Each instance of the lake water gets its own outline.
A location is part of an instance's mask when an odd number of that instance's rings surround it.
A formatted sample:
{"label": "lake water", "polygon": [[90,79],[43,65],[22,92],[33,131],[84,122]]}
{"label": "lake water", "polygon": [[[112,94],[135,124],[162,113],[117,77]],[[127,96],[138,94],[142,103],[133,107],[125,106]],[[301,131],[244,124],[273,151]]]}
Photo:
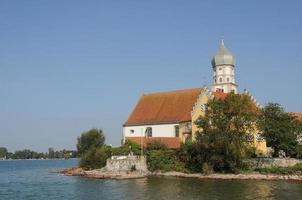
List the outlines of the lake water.
{"label": "lake water", "polygon": [[103,200],[110,199],[123,199],[127,200],[144,199],[169,199],[173,200],[182,199],[226,199],[230,200],[243,199],[283,199],[298,200],[302,199],[302,183],[295,182],[275,181],[221,181],[192,179],[174,178],[161,178],[157,177],[131,180],[94,180],[77,177],[66,177],[55,173],[60,169],[76,166],[78,161],[76,160],[20,160],[18,161],[0,161],[0,200],[34,200],[38,199],[61,200],[67,199],[80,200],[90,200],[99,199]]}

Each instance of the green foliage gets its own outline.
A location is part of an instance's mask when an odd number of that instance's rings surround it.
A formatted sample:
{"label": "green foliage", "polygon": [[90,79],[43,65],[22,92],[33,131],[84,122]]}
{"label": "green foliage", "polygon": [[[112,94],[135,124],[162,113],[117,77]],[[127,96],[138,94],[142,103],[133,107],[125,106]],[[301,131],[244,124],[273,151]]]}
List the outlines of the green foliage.
{"label": "green foliage", "polygon": [[7,153],[8,153],[7,148],[3,147],[0,147],[0,158],[2,158],[6,157]]}
{"label": "green foliage", "polygon": [[266,140],[268,146],[273,148],[274,152],[273,156],[276,157],[278,156],[280,150],[282,150],[287,154],[285,155],[293,157],[297,156],[301,156],[301,152],[298,152],[299,149],[297,139],[299,132],[302,133],[299,124],[287,113],[284,110],[279,104],[273,103],[269,103],[263,110],[259,123],[259,126],[263,133],[262,135]]}
{"label": "green foliage", "polygon": [[81,168],[89,170],[92,169],[98,169],[103,167],[106,165],[106,161],[111,155],[111,147],[106,146],[98,147],[97,148],[93,146],[94,147],[88,148],[90,149],[83,154],[82,155],[80,161],[80,167],[83,167]]}
{"label": "green foliage", "polygon": [[205,162],[204,164],[203,162],[202,171],[202,172],[206,175],[212,174],[214,172],[213,167],[209,164]]}
{"label": "green foliage", "polygon": [[63,159],[76,158],[77,156],[77,155],[76,151],[68,150],[62,149],[64,150],[59,150],[57,151],[52,148],[49,148],[49,153],[37,152],[27,149],[15,151],[15,153],[7,152],[6,157],[8,159]]}
{"label": "green foliage", "polygon": [[147,143],[146,147],[147,145],[147,150],[163,150],[167,149],[167,146],[160,141],[161,140],[154,139],[152,140],[151,140]]}
{"label": "green foliage", "polygon": [[254,131],[257,120],[257,110],[248,96],[231,93],[226,96],[226,99],[213,99],[208,102],[206,111],[204,116],[200,116],[198,120],[194,123],[202,130],[197,135],[197,142],[186,146],[182,146],[182,158],[192,171],[199,172],[204,163],[211,165],[215,171],[222,172],[234,172],[239,169],[246,167],[244,160],[249,157],[254,153],[254,150],[249,143],[249,133]]}
{"label": "green foliage", "polygon": [[141,153],[140,149],[141,149],[140,145],[136,143],[130,141],[126,141],[122,146],[118,147],[112,148],[112,153],[113,157],[115,155],[130,155],[128,154],[132,151],[134,155],[140,155]]}
{"label": "green foliage", "polygon": [[179,160],[177,151],[173,150],[150,150],[148,151],[147,152],[147,161],[148,169],[151,171],[155,171],[159,170],[164,172],[167,171],[175,171],[184,172],[186,171],[184,163],[183,163]]}
{"label": "green foliage", "polygon": [[108,146],[104,146],[105,141],[105,137],[103,134],[102,130],[95,129],[91,129],[90,131],[83,133],[82,134],[78,139],[77,147],[79,155],[80,155],[80,164],[79,162],[80,167],[84,168],[85,169],[92,169],[101,168],[105,166],[107,158],[111,157],[111,147]]}
{"label": "green foliage", "polygon": [[78,153],[80,156],[86,153],[90,148],[94,147],[94,149],[96,149],[103,146],[105,142],[105,137],[102,130],[100,129],[92,129],[87,132],[82,133],[82,134],[78,139],[77,147]]}
{"label": "green foliage", "polygon": [[258,168],[254,171],[257,171],[263,174],[273,174],[290,175],[302,175],[302,162],[291,167],[274,167],[262,168]]}

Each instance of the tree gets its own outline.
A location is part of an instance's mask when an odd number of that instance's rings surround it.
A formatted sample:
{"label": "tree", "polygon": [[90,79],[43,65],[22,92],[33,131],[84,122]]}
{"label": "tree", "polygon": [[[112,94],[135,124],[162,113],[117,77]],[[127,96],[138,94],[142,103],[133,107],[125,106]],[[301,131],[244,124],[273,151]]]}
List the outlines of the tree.
{"label": "tree", "polygon": [[78,140],[77,147],[78,153],[80,156],[85,153],[91,148],[93,147],[98,148],[103,146],[105,142],[105,137],[102,130],[100,129],[92,129],[87,132],[82,133],[82,135],[76,140]]}
{"label": "tree", "polygon": [[233,172],[237,169],[245,166],[244,159],[250,156],[255,151],[250,144],[251,134],[255,131],[257,119],[258,111],[255,105],[247,95],[241,95],[230,93],[223,99],[214,98],[208,101],[204,117],[200,116],[198,120],[195,122],[200,130],[197,135],[197,141],[193,148],[190,145],[186,150],[195,155],[190,159],[194,159],[195,166],[201,167],[204,163],[213,166],[215,171],[229,171]]}
{"label": "tree", "polygon": [[55,153],[54,148],[48,148],[48,158],[50,159],[54,159],[55,157]]}
{"label": "tree", "polygon": [[5,158],[7,154],[8,153],[7,148],[3,147],[0,147],[0,158]]}
{"label": "tree", "polygon": [[80,161],[80,167],[84,168],[85,169],[96,169],[104,167],[106,165],[106,161],[111,155],[111,148],[110,146],[102,145],[104,146],[100,147],[97,148],[93,146],[94,147],[89,148],[89,150],[83,154],[82,155]]}
{"label": "tree", "polygon": [[268,103],[264,108],[259,122],[259,127],[261,128],[263,137],[265,138],[268,146],[274,149],[273,157],[277,157],[279,155],[279,151],[283,150],[286,154],[286,156],[295,156],[297,153],[298,144],[297,139],[298,134],[301,133],[301,126],[296,122],[294,117],[285,112],[283,108],[279,104],[275,103]]}
{"label": "tree", "polygon": [[111,147],[106,146],[104,145],[105,141],[105,137],[101,129],[92,129],[87,132],[83,133],[82,134],[78,139],[77,147],[78,153],[80,156],[80,167],[84,168],[85,169],[91,169],[100,168],[104,166],[105,166],[107,158],[110,157],[111,153]]}

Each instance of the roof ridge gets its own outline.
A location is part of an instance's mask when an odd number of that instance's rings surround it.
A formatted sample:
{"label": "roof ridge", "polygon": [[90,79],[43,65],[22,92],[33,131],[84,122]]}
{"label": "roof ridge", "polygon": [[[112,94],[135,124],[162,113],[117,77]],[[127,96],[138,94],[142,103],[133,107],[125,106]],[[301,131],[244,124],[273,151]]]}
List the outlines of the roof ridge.
{"label": "roof ridge", "polygon": [[166,93],[174,93],[188,91],[195,90],[199,89],[197,90],[202,89],[200,87],[196,87],[196,88],[185,89],[175,90],[165,91],[150,93],[144,93],[143,96],[148,95],[154,95]]}

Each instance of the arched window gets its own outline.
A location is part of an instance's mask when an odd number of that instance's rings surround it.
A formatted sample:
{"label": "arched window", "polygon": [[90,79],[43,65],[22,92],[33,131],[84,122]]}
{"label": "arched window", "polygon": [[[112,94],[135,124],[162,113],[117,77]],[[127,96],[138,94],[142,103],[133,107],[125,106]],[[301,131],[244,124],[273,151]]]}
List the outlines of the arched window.
{"label": "arched window", "polygon": [[219,82],[222,83],[222,78],[219,78]]}
{"label": "arched window", "polygon": [[228,83],[230,80],[228,76],[227,81]]}
{"label": "arched window", "polygon": [[152,137],[152,127],[147,127],[146,129],[146,133],[145,131],[147,137]]}

